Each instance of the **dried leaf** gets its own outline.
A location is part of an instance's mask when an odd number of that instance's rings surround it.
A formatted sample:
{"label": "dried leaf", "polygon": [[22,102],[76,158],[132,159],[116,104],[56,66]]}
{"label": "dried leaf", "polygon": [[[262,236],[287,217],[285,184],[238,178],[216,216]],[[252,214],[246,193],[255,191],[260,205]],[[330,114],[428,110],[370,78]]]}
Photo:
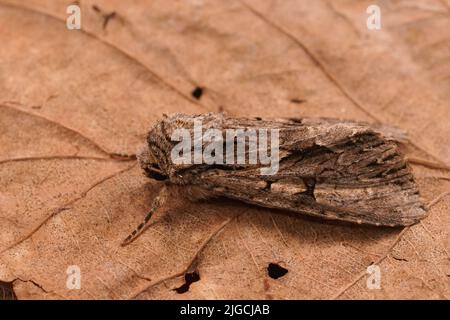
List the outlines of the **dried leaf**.
{"label": "dried leaf", "polygon": [[[19,299],[52,299],[71,298],[94,299],[150,299],[249,298],[254,299],[345,298],[450,298],[450,197],[445,196],[431,208],[429,216],[419,224],[402,230],[327,223],[225,200],[192,203],[182,198],[171,201],[139,239],[124,248],[119,243],[142,220],[160,186],[144,176],[132,158],[152,123],[164,113],[182,112],[193,113],[223,110],[233,115],[274,117],[287,116],[321,116],[386,123],[409,131],[411,143],[406,149],[407,155],[445,164],[450,163],[450,131],[447,108],[450,92],[448,31],[450,24],[449,1],[377,2],[382,10],[382,30],[371,31],[366,28],[367,8],[374,1],[184,1],[180,2],[81,0],[82,30],[66,29],[66,8],[73,1],[0,0],[1,29],[0,70],[0,291],[12,298],[11,287]],[[449,172],[413,165],[422,194],[427,202],[450,190]],[[381,268],[381,289],[368,289],[367,267],[374,264]],[[70,288],[71,266],[78,266],[81,273],[81,289]]]}

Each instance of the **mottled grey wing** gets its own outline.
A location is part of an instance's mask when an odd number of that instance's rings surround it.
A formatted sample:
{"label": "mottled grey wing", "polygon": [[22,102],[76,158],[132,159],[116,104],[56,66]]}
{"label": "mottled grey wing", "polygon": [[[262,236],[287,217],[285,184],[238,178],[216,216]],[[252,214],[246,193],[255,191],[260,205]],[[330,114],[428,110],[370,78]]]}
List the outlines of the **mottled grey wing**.
{"label": "mottled grey wing", "polygon": [[304,119],[269,121],[254,119],[226,119],[222,128],[234,128],[237,124],[258,127],[280,128],[280,150],[279,171],[274,175],[261,175],[259,166],[233,166],[229,165],[211,166],[200,166],[188,171],[190,183],[205,187],[213,194],[227,197],[266,207],[284,209],[304,214],[331,219],[336,219],[359,223],[388,226],[402,226],[414,224],[427,215],[420,198],[418,189],[409,166],[395,143],[365,124],[348,121],[344,122],[330,119]]}

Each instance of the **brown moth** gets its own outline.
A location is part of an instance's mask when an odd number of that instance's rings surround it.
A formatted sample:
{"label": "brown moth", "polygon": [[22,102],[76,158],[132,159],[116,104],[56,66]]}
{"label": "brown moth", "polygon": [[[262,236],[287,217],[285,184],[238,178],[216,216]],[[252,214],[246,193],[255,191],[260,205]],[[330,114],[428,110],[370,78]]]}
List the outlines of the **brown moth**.
{"label": "brown moth", "polygon": [[[234,118],[221,114],[209,113],[198,115],[175,114],[158,121],[148,133],[147,142],[138,159],[147,176],[153,179],[165,181],[165,186],[155,199],[152,208],[141,224],[123,243],[129,243],[139,235],[154,213],[170,194],[168,186],[177,186],[192,198],[225,197],[268,208],[282,209],[301,214],[362,224],[391,227],[412,225],[426,216],[426,209],[420,198],[418,189],[407,161],[400,152],[396,142],[400,132],[390,128],[351,121],[317,118],[276,119],[246,118]],[[179,141],[173,141],[172,136],[177,129],[185,129],[194,137],[194,121],[201,121],[204,130],[213,128],[223,132],[229,129],[277,129],[279,146],[278,172],[271,175],[261,174],[262,163],[250,164],[223,163],[219,164],[193,163],[174,163],[170,154]],[[236,139],[223,134],[224,153],[228,142],[234,146]],[[244,152],[249,158],[252,151],[249,144]],[[207,142],[202,141],[202,148],[206,148]],[[194,154],[194,146],[189,151]]]}

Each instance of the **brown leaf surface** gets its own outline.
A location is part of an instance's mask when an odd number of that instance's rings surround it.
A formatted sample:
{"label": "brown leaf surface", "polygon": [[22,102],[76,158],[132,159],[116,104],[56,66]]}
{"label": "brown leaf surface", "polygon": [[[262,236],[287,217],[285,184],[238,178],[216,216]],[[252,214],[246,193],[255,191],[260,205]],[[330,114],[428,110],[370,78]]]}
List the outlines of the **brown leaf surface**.
{"label": "brown leaf surface", "polygon": [[[0,282],[0,295],[12,286],[18,298],[142,299],[253,298],[269,299],[330,298],[450,298],[450,197],[444,195],[450,190],[450,173],[414,164],[414,170],[423,196],[428,202],[443,194],[423,222],[406,229],[385,229],[317,221],[230,201],[191,202],[176,198],[160,212],[146,232],[129,246],[120,247],[121,240],[142,220],[160,186],[143,176],[133,157],[151,124],[164,113],[180,111],[191,113],[222,110],[235,115],[290,116],[323,116],[381,122],[408,130],[412,142],[406,150],[408,156],[443,164],[450,163],[449,101],[450,97],[450,5],[449,1],[378,1],[382,11],[382,30],[369,32],[366,27],[366,9],[373,1],[344,0],[340,1],[134,1],[79,0],[82,11],[82,30],[66,30],[66,8],[72,1],[0,0]],[[374,262],[381,270],[381,290],[368,290],[366,268]],[[81,290],[71,290],[66,287],[68,266],[79,265],[81,272]],[[274,280],[267,273],[270,262],[289,270],[284,276]],[[186,282],[186,274],[198,274],[200,279],[176,291]],[[198,86],[205,90],[199,100],[192,97],[191,93]]]}

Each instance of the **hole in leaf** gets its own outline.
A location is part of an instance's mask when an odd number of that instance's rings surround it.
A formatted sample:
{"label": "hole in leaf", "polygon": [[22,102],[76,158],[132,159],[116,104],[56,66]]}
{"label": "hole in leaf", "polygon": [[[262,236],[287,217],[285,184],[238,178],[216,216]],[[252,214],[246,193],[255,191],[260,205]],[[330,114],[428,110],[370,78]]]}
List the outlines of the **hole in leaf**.
{"label": "hole in leaf", "polygon": [[13,283],[11,282],[6,282],[0,281],[0,300],[17,300],[17,298],[13,289]]}
{"label": "hole in leaf", "polygon": [[188,291],[191,284],[200,280],[200,277],[198,272],[195,271],[191,273],[186,273],[184,276],[185,279],[185,283],[179,287],[174,289],[172,289],[178,293],[178,294],[182,294]]}
{"label": "hole in leaf", "polygon": [[301,104],[306,102],[306,100],[302,99],[294,98],[290,100],[291,102],[297,104]]}
{"label": "hole in leaf", "polygon": [[277,279],[284,276],[288,271],[288,270],[275,263],[269,263],[268,268],[267,267],[269,277],[274,278],[272,279]]}
{"label": "hole in leaf", "polygon": [[197,99],[197,100],[200,99],[203,93],[203,88],[199,87],[196,87],[191,93],[193,97]]}

